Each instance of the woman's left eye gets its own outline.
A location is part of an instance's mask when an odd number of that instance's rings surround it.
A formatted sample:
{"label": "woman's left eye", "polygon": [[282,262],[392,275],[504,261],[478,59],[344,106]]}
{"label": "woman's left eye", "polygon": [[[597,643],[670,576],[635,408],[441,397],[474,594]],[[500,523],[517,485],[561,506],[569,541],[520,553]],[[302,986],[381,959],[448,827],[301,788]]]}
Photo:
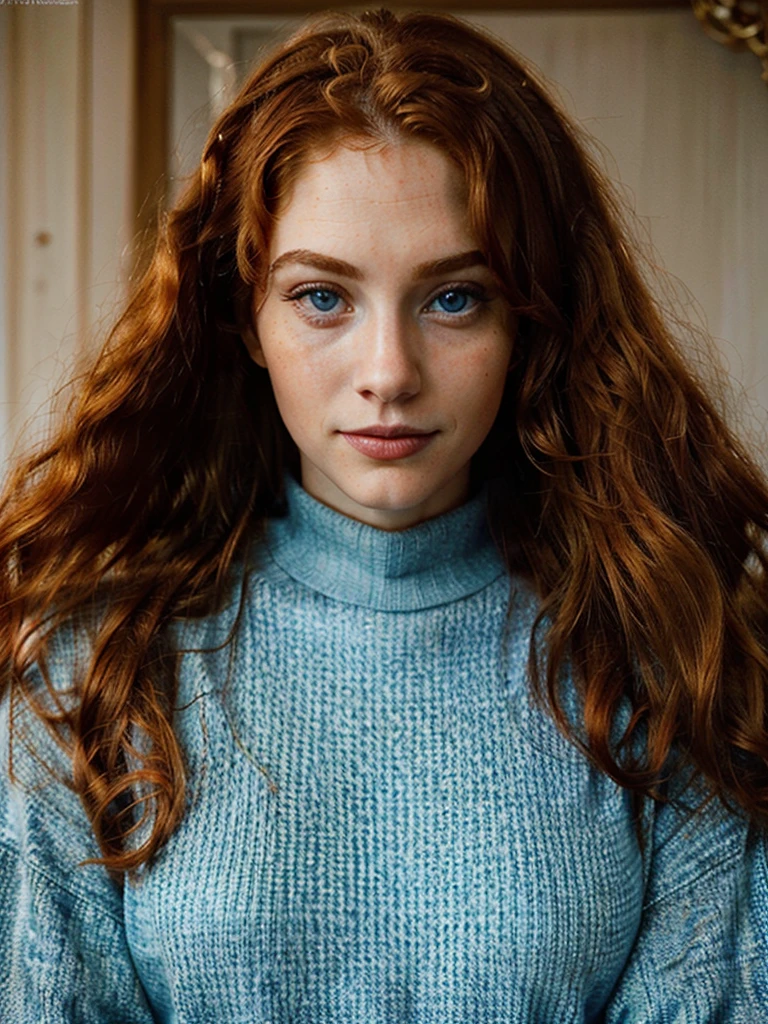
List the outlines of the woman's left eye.
{"label": "woman's left eye", "polygon": [[451,287],[442,291],[431,300],[427,308],[437,312],[452,315],[466,314],[474,310],[484,299],[484,293],[479,289],[471,289],[467,287]]}

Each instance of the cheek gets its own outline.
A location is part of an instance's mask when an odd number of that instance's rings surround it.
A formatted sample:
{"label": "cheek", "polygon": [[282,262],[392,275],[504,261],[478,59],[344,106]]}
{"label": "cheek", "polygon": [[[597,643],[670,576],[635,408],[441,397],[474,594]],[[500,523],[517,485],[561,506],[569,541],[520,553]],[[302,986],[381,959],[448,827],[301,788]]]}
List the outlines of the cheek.
{"label": "cheek", "polygon": [[309,350],[290,341],[292,336],[285,316],[278,310],[271,309],[269,300],[256,318],[256,331],[262,356],[258,361],[267,371],[281,412],[285,418],[289,411],[288,407],[296,404],[302,394],[311,395],[308,382],[313,379],[313,359]]}
{"label": "cheek", "polygon": [[332,408],[335,391],[333,375],[326,359],[318,358],[316,353],[308,353],[288,347],[275,346],[267,350],[268,372],[279,411],[284,423],[295,442],[302,448],[309,444],[322,433],[329,412]]}
{"label": "cheek", "polygon": [[481,347],[457,360],[452,372],[457,398],[457,407],[462,408],[466,416],[476,424],[479,431],[490,429],[500,405],[506,384],[510,350],[508,342],[503,338],[498,341]]}
{"label": "cheek", "polygon": [[333,361],[311,352],[286,350],[271,354],[268,364],[268,370],[276,398],[292,405],[298,414],[303,409],[311,410],[315,413],[331,400],[338,390],[339,378],[334,369]]}

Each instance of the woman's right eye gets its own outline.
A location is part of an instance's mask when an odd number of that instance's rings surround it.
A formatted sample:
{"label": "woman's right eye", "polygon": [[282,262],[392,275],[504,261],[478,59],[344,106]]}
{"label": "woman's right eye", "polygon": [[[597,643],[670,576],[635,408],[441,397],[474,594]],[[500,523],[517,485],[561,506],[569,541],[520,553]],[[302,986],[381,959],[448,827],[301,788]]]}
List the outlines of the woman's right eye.
{"label": "woman's right eye", "polygon": [[328,289],[315,289],[305,294],[314,308],[321,312],[331,312],[340,300],[340,296],[336,293]]}
{"label": "woman's right eye", "polygon": [[288,301],[294,303],[303,317],[311,322],[318,323],[332,319],[346,310],[347,306],[342,296],[332,288],[323,286],[306,286],[282,296]]}

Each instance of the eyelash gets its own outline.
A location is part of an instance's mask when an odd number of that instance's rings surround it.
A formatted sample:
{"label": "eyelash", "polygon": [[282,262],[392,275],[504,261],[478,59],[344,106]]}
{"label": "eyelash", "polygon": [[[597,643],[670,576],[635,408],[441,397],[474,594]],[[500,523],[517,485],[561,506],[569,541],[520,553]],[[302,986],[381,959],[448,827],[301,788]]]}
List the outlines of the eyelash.
{"label": "eyelash", "polygon": [[[300,301],[313,293],[324,292],[337,296],[342,302],[346,301],[343,295],[336,286],[318,282],[300,286],[292,291],[281,293],[281,299],[296,304],[299,309],[299,315],[312,326],[335,326],[342,314],[330,310],[326,315],[319,311],[313,313],[299,307]],[[428,308],[442,296],[454,292],[464,294],[473,299],[475,304],[466,312],[451,313],[443,311],[444,322],[456,324],[468,321],[476,316],[480,309],[491,300],[485,289],[479,284],[464,282],[444,285],[429,299],[424,308]]]}

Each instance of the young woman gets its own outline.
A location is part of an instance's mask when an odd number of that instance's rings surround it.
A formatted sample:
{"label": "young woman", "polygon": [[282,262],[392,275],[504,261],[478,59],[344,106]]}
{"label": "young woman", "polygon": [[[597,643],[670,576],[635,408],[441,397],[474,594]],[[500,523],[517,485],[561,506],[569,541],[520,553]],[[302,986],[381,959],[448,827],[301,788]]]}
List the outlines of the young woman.
{"label": "young woman", "polygon": [[163,226],[150,267],[49,447],[17,466],[0,509],[6,779],[1,802],[0,1018],[16,1022],[521,1022],[768,1021],[761,861],[755,853],[768,810],[766,484],[683,360],[637,269],[609,191],[566,121],[527,70],[490,38],[449,17],[381,13],[316,19],[258,68],[214,128],[197,176]]}

